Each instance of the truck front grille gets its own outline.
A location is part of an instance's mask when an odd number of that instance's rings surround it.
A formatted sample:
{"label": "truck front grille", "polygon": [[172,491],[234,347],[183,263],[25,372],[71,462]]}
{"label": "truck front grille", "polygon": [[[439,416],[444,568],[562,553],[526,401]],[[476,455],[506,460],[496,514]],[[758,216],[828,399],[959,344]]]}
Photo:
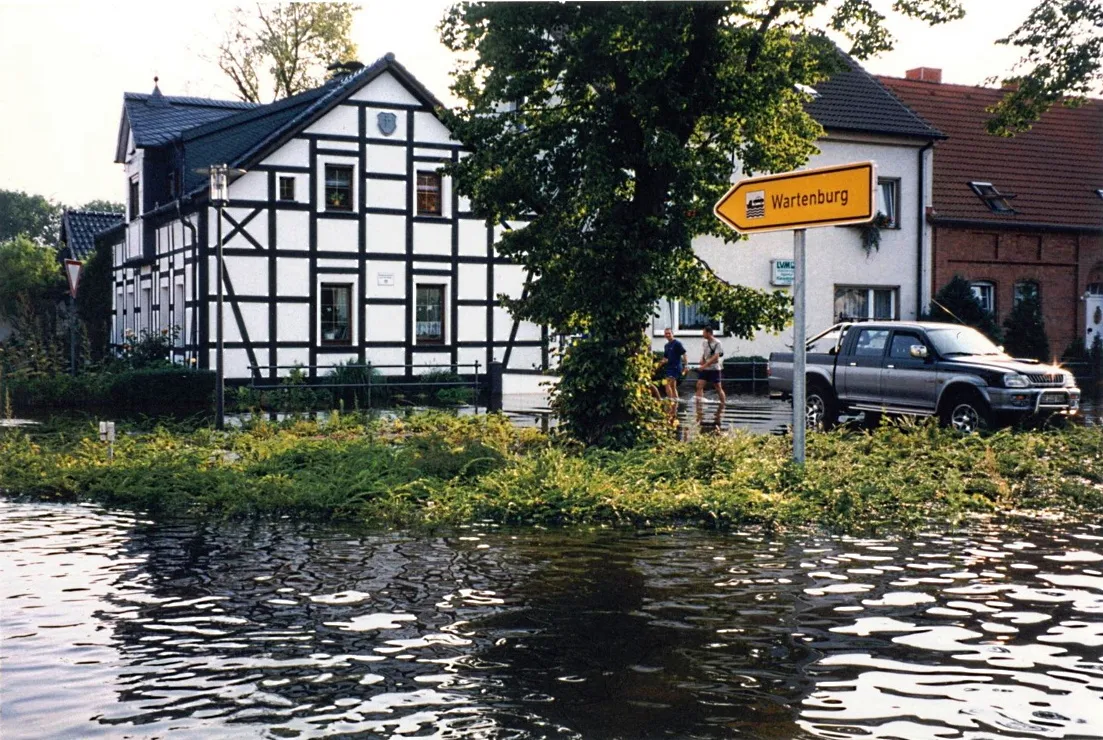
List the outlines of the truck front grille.
{"label": "truck front grille", "polygon": [[1065,379],[1063,374],[1028,374],[1027,376],[1034,387],[1063,387],[1065,383]]}

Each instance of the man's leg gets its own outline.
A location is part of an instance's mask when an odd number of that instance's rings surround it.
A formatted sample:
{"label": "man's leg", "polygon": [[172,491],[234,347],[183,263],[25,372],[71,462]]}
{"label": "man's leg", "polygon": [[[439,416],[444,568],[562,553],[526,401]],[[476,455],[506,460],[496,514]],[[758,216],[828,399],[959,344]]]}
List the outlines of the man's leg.
{"label": "man's leg", "polygon": [[705,379],[700,378],[696,381],[695,394],[696,399],[699,403],[703,399],[703,395],[705,387]]}
{"label": "man's leg", "polygon": [[718,398],[721,405],[726,404],[726,395],[722,385],[722,381],[719,380],[714,384],[716,388]]}

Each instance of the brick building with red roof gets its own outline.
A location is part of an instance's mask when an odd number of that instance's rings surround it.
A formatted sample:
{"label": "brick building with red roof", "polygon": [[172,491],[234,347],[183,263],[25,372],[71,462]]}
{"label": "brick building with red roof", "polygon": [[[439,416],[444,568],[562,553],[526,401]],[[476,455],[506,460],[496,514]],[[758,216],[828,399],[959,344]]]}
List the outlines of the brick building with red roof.
{"label": "brick building with red roof", "polygon": [[906,79],[878,78],[909,107],[949,137],[935,144],[932,203],[927,216],[932,228],[932,294],[958,274],[969,280],[976,295],[1001,323],[1024,293],[1039,290],[1051,349],[1058,356],[1076,337],[1084,337],[1089,345],[1103,330],[1103,100],[1093,99],[1079,107],[1054,106],[1030,130],[1011,138],[994,137],[985,131],[987,108],[1002,99],[1004,90],[942,83],[938,69],[922,68],[908,71]]}

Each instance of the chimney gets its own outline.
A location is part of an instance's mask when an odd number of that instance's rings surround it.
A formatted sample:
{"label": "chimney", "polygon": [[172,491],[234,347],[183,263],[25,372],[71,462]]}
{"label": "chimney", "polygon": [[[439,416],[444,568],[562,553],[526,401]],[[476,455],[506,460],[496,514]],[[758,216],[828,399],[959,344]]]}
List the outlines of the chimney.
{"label": "chimney", "polygon": [[905,75],[906,79],[920,81],[936,83],[941,83],[942,70],[938,68],[922,67],[907,70]]}

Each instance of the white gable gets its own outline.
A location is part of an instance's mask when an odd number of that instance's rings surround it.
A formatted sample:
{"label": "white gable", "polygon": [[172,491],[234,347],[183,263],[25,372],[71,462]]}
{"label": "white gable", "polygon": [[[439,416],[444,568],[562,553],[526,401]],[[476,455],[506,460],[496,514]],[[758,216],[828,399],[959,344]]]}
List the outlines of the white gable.
{"label": "white gable", "polygon": [[420,101],[412,95],[388,72],[384,72],[352,95],[351,99],[359,101],[384,102],[406,105],[421,105]]}

